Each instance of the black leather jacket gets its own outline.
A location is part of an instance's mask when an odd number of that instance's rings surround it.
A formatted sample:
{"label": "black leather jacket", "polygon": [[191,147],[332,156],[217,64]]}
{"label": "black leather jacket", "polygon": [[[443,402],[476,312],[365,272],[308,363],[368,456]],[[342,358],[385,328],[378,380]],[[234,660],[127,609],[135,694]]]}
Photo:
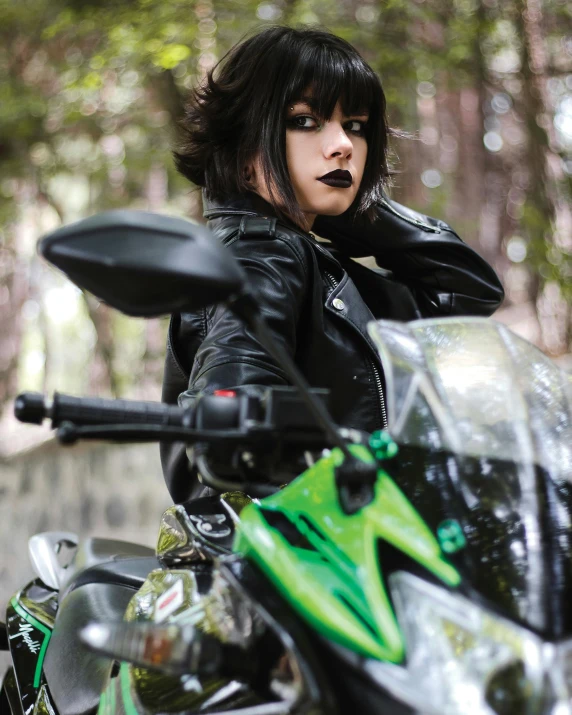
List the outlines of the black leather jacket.
{"label": "black leather jacket", "polygon": [[[252,193],[224,203],[206,204],[204,214],[213,233],[232,250],[250,278],[271,331],[284,350],[291,355],[311,385],[331,389],[331,411],[338,424],[370,432],[384,425],[383,373],[377,352],[365,328],[373,318],[404,320],[435,316],[492,314],[503,300],[503,289],[493,269],[444,222],[425,216],[387,199],[376,208],[376,220],[318,217],[314,231],[333,243],[325,245],[292,224],[276,219],[271,206]],[[196,392],[253,385],[288,385],[287,377],[242,323],[221,305],[191,313],[172,316],[169,334],[163,393],[163,401],[184,405]],[[182,446],[162,445],[162,460],[167,484],[174,501],[180,502],[197,495],[200,486],[189,470]],[[382,270],[370,270],[350,258],[373,255]]]}

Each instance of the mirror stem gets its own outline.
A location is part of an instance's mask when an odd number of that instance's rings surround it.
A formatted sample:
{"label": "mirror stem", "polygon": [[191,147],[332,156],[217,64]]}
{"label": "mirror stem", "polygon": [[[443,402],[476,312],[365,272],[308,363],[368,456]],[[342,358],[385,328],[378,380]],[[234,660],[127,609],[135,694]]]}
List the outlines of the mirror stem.
{"label": "mirror stem", "polygon": [[296,387],[317,423],[323,428],[326,435],[332,446],[338,447],[349,461],[353,461],[353,456],[349,451],[345,441],[340,435],[336,426],[321,400],[314,395],[304,377],[288,354],[279,348],[260,312],[258,304],[250,292],[243,292],[227,302],[228,307],[252,329],[255,335],[271,356],[287,375],[292,385]]}

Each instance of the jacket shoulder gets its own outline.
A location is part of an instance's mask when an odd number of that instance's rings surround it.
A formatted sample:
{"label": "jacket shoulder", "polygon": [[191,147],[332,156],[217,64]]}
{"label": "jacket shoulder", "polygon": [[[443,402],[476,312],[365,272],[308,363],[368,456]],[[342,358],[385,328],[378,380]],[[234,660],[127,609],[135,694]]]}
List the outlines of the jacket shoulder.
{"label": "jacket shoulder", "polygon": [[252,243],[260,242],[260,253],[266,253],[270,250],[291,254],[306,266],[308,259],[308,249],[311,245],[310,239],[294,229],[282,223],[275,217],[255,215],[230,216],[211,230],[225,246],[232,246],[236,252],[242,252],[239,244],[249,242],[248,251],[252,251]]}
{"label": "jacket shoulder", "polygon": [[407,224],[423,231],[437,234],[446,231],[454,233],[457,236],[456,232],[445,221],[431,217],[385,197],[379,202],[379,207],[387,216],[389,220],[393,220],[400,223],[402,227]]}

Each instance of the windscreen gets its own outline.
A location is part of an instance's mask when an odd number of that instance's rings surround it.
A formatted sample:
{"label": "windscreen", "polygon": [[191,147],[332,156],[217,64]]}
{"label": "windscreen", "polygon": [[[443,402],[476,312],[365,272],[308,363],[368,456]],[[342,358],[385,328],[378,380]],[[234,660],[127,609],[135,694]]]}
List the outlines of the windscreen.
{"label": "windscreen", "polygon": [[455,319],[449,318],[400,323],[382,320],[370,324],[370,333],[380,352],[385,373],[389,430],[399,443],[446,449],[471,456],[496,458],[543,466],[554,478],[572,480],[572,379],[566,373],[534,346],[517,336],[502,324],[483,318]]}
{"label": "windscreen", "polygon": [[385,375],[389,431],[401,447],[394,478],[435,532],[442,520],[454,518],[462,525],[467,547],[452,556],[464,579],[496,608],[553,638],[572,637],[572,614],[569,605],[572,595],[572,383],[570,377],[536,348],[495,321],[479,318],[465,319],[452,318],[401,323],[382,321],[370,324],[369,330],[380,351]]}

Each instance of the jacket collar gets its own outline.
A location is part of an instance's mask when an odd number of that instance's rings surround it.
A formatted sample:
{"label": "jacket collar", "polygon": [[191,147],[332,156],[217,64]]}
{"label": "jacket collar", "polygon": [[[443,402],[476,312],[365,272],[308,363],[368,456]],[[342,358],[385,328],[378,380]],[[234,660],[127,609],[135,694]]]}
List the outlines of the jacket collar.
{"label": "jacket collar", "polygon": [[220,218],[232,216],[255,215],[277,218],[282,225],[299,233],[307,235],[301,228],[288,219],[283,216],[279,216],[272,205],[253,192],[249,192],[242,194],[229,197],[222,200],[213,201],[207,198],[203,189],[203,217],[209,221]]}
{"label": "jacket collar", "polygon": [[[289,220],[278,215],[271,205],[255,193],[251,192],[229,197],[222,200],[213,201],[207,198],[203,189],[203,215],[208,221],[208,227],[216,233],[220,226],[226,227],[222,230],[226,233],[240,224],[240,216],[257,216],[277,218],[281,225],[292,231],[309,239],[317,252],[325,257],[329,262],[334,264],[337,269],[341,270],[341,266],[338,260],[326,247],[317,242],[314,235],[306,232]],[[326,245],[328,249],[332,249],[331,243]],[[236,217],[236,222],[228,220]]]}
{"label": "jacket collar", "polygon": [[252,214],[276,217],[276,213],[271,205],[255,193],[250,192],[226,198],[223,201],[219,200],[209,200],[203,190],[203,215],[206,219],[217,218],[220,216],[240,214]]}

